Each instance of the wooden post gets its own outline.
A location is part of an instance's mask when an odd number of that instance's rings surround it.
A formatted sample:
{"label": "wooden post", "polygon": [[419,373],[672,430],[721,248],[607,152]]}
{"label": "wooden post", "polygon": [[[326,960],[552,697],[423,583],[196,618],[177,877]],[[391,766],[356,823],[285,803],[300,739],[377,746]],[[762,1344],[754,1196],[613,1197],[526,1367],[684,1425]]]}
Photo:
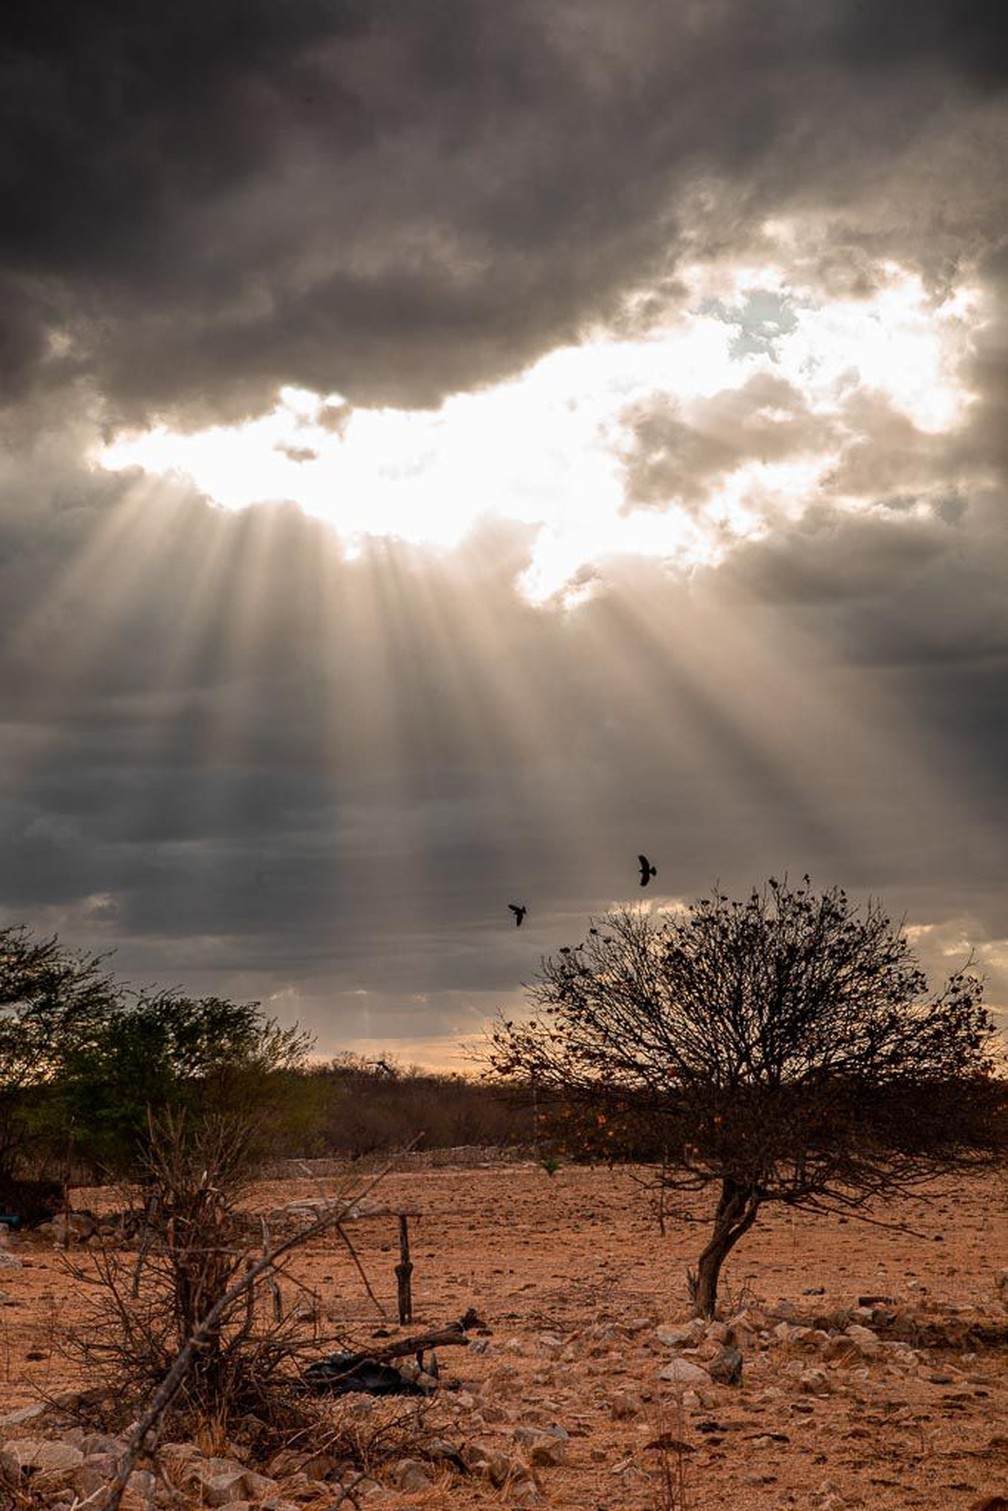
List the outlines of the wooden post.
{"label": "wooden post", "polygon": [[400,1261],[395,1268],[397,1284],[399,1324],[404,1326],[412,1320],[411,1274],[414,1268],[410,1258],[408,1224],[408,1219],[405,1213],[398,1214]]}

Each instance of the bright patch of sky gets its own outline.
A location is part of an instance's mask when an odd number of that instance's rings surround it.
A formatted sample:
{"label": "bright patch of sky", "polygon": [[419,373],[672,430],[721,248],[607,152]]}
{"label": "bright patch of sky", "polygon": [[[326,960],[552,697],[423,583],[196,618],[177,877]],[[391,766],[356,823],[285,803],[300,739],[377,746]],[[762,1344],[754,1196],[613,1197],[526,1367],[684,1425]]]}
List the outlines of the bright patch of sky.
{"label": "bright patch of sky", "polygon": [[[971,333],[980,319],[975,297],[965,288],[936,304],[917,278],[890,264],[872,297],[825,301],[792,286],[774,266],[687,271],[688,312],[628,340],[606,330],[590,331],[578,345],[553,351],[512,381],[449,397],[436,411],[352,408],[336,396],[285,388],[274,411],[242,425],[179,434],[162,427],[121,437],[92,457],[104,469],[138,467],[153,475],[181,474],[220,506],[236,509],[271,500],[290,500],[333,525],[351,554],[366,537],[388,536],[450,550],[486,516],[538,526],[533,562],[521,586],[534,602],[566,590],[568,602],[595,564],[616,556],[656,557],[681,568],[718,559],[733,541],[766,532],[774,519],[799,514],[852,438],[851,402],[855,395],[879,395],[924,433],[942,433],[958,424],[971,397],[956,377]],[[693,406],[742,387],[761,373],[783,379],[797,392],[806,415],[833,420],[824,443],[822,425],[809,427],[812,440],[775,460],[741,454],[692,500],[669,497],[639,509],[627,496],[626,454],[633,442],[632,413],[655,403],[671,404],[678,422],[689,427]],[[787,418],[763,410],[762,421]]]}

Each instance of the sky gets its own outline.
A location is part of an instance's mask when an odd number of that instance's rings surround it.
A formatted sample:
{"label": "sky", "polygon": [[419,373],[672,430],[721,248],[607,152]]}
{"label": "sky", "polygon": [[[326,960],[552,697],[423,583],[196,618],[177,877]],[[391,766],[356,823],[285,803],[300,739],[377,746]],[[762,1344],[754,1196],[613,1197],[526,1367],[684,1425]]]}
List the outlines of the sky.
{"label": "sky", "polygon": [[[673,909],[719,885],[734,895],[783,873],[879,899],[907,930],[934,984],[972,959],[1003,1022],[1008,1005],[1008,174],[1008,38],[1001,0],[764,0],[214,0],[95,0],[86,6],[35,0],[6,14],[0,42],[0,919],[100,952],[123,980],[248,999],[316,1034],[317,1048],[459,1070],[488,1018],[519,1007],[542,956],[582,937],[590,918],[626,902]],[[638,889],[638,851],[658,867],[646,894]]]}

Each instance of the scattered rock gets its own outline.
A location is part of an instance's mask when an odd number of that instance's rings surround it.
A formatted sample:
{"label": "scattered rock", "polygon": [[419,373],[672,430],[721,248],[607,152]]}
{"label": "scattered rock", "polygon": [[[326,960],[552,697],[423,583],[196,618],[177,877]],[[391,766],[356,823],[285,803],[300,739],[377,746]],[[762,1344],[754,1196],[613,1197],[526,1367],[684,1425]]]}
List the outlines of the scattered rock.
{"label": "scattered rock", "polygon": [[130,1473],[126,1485],[122,1503],[124,1511],[148,1511],[154,1501],[157,1481],[154,1474],[146,1470],[135,1470]]}
{"label": "scattered rock", "polygon": [[99,1453],[87,1457],[73,1472],[70,1481],[71,1488],[79,1498],[84,1499],[105,1487],[115,1475],[117,1464],[117,1456]]}
{"label": "scattered rock", "polygon": [[489,1450],[484,1444],[477,1442],[466,1442],[461,1445],[459,1452],[462,1460],[470,1472],[479,1473],[487,1473],[491,1455]]}
{"label": "scattered rock", "polygon": [[627,1420],[639,1415],[643,1408],[643,1402],[640,1396],[632,1392],[622,1391],[613,1396],[610,1405],[611,1414],[614,1420]]}
{"label": "scattered rock", "polygon": [[244,1475],[240,1469],[201,1474],[198,1477],[201,1496],[204,1504],[211,1507],[225,1506],[246,1498],[244,1487]]}
{"label": "scattered rock", "polygon": [[658,1378],[671,1383],[687,1386],[694,1386],[711,1383],[711,1377],[707,1370],[681,1357],[677,1357],[659,1371]]}
{"label": "scattered rock", "polygon": [[565,1429],[558,1426],[546,1429],[532,1427],[520,1426],[514,1429],[513,1435],[516,1443],[527,1449],[531,1462],[536,1466],[553,1467],[566,1463],[569,1436]]}
{"label": "scattered rock", "polygon": [[0,1465],[14,1478],[24,1474],[46,1474],[76,1469],[83,1462],[85,1456],[80,1449],[61,1440],[37,1439],[12,1439],[0,1449]]}
{"label": "scattered rock", "polygon": [[47,1408],[46,1403],[38,1402],[14,1410],[0,1417],[0,1428],[4,1428],[22,1425],[30,1421],[35,1420],[45,1415]]}
{"label": "scattered rock", "polygon": [[737,1348],[725,1347],[706,1366],[711,1379],[718,1383],[733,1386],[741,1384],[743,1364],[743,1356]]}
{"label": "scattered rock", "polygon": [[857,1324],[853,1324],[845,1330],[845,1335],[855,1346],[860,1354],[865,1357],[876,1357],[881,1351],[881,1342],[877,1334],[867,1327]]}
{"label": "scattered rock", "polygon": [[762,1313],[751,1309],[746,1309],[734,1315],[726,1323],[727,1333],[725,1341],[743,1350],[751,1348],[759,1335],[765,1329],[767,1320]]}
{"label": "scattered rock", "polygon": [[393,1473],[393,1477],[397,1488],[406,1493],[413,1493],[430,1488],[434,1483],[421,1462],[412,1458],[403,1458],[396,1463]]}
{"label": "scattered rock", "polygon": [[655,1336],[659,1342],[667,1346],[676,1347],[689,1346],[699,1342],[704,1335],[705,1325],[701,1319],[693,1319],[689,1323],[678,1325],[661,1325],[655,1331]]}
{"label": "scattered rock", "polygon": [[485,1472],[492,1485],[498,1488],[528,1479],[528,1467],[519,1459],[500,1452],[489,1454],[485,1464]]}

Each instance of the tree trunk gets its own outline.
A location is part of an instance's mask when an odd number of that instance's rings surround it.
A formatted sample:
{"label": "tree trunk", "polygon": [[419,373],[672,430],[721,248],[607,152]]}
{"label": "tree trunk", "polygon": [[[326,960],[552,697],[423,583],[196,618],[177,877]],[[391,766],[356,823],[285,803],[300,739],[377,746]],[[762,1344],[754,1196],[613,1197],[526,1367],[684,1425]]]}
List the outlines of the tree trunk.
{"label": "tree trunk", "polygon": [[724,1262],[731,1250],[755,1222],[760,1203],[752,1189],[738,1184],[729,1178],[724,1178],[715,1217],[713,1234],[701,1254],[698,1262],[694,1309],[697,1315],[709,1318],[715,1315],[719,1277]]}

